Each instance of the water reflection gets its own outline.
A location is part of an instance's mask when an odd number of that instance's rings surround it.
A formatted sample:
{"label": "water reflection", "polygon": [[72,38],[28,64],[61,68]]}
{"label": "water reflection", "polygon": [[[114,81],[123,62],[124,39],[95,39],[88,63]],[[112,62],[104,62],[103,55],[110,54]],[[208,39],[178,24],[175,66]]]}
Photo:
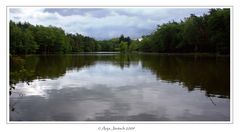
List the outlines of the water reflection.
{"label": "water reflection", "polygon": [[45,56],[33,56],[11,57],[10,64],[10,78],[13,89],[11,89],[10,104],[11,109],[10,116],[11,121],[17,120],[30,121],[34,120],[41,121],[85,121],[83,120],[92,121],[157,121],[165,121],[174,120],[172,121],[194,120],[198,121],[205,120],[215,121],[220,120],[230,120],[230,105],[229,101],[230,95],[230,63],[228,57],[191,56],[155,55],[145,55],[141,54],[123,55],[118,54],[96,55],[91,54],[89,55],[65,55],[59,56],[55,55]]}

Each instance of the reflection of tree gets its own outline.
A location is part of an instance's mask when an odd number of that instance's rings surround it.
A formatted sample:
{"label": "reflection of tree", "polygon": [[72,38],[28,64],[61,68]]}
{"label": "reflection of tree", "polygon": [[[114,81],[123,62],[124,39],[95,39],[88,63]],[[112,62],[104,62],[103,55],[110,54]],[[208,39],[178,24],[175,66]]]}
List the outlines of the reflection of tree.
{"label": "reflection of tree", "polygon": [[40,56],[38,57],[40,61],[36,67],[37,70],[35,72],[36,77],[40,78],[41,79],[50,78],[52,79],[57,78],[64,75],[66,71],[66,68],[69,62],[69,60],[68,58],[64,58],[61,56],[57,56],[52,55],[48,56]]}
{"label": "reflection of tree", "polygon": [[229,58],[219,57],[188,56],[159,55],[124,54],[104,55],[95,55],[58,55],[36,56],[10,56],[10,95],[15,85],[19,82],[26,82],[28,83],[35,79],[45,79],[47,78],[52,79],[57,78],[64,75],[67,70],[76,70],[93,65],[98,62],[105,63],[110,63],[121,68],[128,67],[132,64],[136,64],[141,61],[144,68],[149,69],[160,79],[170,82],[179,82],[188,88],[189,91],[199,88],[206,91],[207,96],[211,96],[220,95],[220,97],[230,97],[230,63]]}
{"label": "reflection of tree", "polygon": [[115,56],[113,59],[114,64],[121,67],[122,70],[124,67],[129,67],[130,65],[131,64],[137,61],[135,60],[140,58],[137,57],[139,56],[133,55],[125,54],[122,54]]}
{"label": "reflection of tree", "polygon": [[34,71],[35,73],[35,69],[28,69],[28,65],[32,65],[33,66],[34,61],[31,62],[31,64],[26,63],[26,61],[23,57],[17,56],[10,56],[10,92],[9,90],[10,96],[15,88],[15,85],[19,82],[26,82],[28,85],[34,78],[35,80]]}
{"label": "reflection of tree", "polygon": [[229,59],[225,58],[218,57],[184,56],[169,56],[153,56],[149,57],[145,56],[142,56],[143,67],[148,68],[156,74],[158,78],[171,82],[182,82],[183,85],[187,87],[190,92],[196,88],[199,88],[206,91],[207,96],[220,95],[223,97],[230,97],[230,64]]}

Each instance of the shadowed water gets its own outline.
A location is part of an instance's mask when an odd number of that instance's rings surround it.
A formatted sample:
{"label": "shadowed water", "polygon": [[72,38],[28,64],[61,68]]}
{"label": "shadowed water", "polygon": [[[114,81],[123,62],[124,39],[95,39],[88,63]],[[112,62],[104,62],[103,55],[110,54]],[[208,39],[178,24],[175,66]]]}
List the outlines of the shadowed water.
{"label": "shadowed water", "polygon": [[10,120],[13,121],[230,121],[230,61],[229,57],[181,55],[138,54],[131,54],[127,55],[119,54],[82,54],[78,55],[59,55],[10,57]]}

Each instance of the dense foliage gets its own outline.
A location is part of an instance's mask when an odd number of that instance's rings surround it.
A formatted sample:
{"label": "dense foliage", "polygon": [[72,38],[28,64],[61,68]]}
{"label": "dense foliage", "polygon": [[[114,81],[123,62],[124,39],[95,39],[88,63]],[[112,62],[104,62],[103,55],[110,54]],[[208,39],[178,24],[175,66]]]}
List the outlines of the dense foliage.
{"label": "dense foliage", "polygon": [[13,54],[26,54],[37,53],[41,54],[56,53],[60,53],[75,52],[82,51],[86,52],[91,51],[95,51],[97,48],[96,42],[93,38],[87,37],[77,34],[67,34],[60,28],[55,27],[51,26],[47,27],[36,25],[38,26],[34,26],[28,23],[15,23],[12,21],[10,21],[10,53]]}
{"label": "dense foliage", "polygon": [[66,34],[63,29],[51,26],[46,27],[37,25],[35,26],[28,23],[16,23],[12,21],[10,21],[10,53],[13,54],[32,54],[36,53],[41,54],[58,53],[81,52],[85,52],[108,51],[128,51],[128,48],[132,40],[128,37],[124,37],[122,34],[119,38],[114,38],[109,40],[105,40],[97,41],[93,38],[88,37],[80,34]]}
{"label": "dense foliage", "polygon": [[157,30],[150,35],[144,36],[142,41],[140,43],[140,51],[153,52],[205,52],[225,54],[229,54],[230,50],[230,9],[211,9],[208,14],[201,16],[196,16],[191,13],[191,16],[182,21],[178,23],[173,21],[174,22],[169,22],[165,24],[159,25],[158,26]]}
{"label": "dense foliage", "polygon": [[160,25],[158,25],[156,30],[149,35],[143,36],[141,41],[137,40],[131,40],[130,37],[125,37],[122,35],[118,38],[113,38],[109,40],[100,40],[98,41],[93,38],[88,37],[80,34],[69,34],[65,33],[63,29],[56,27],[50,26],[46,27],[37,25],[35,26],[28,23],[16,23],[10,20],[10,54],[32,54],[36,53],[40,54],[57,53],[82,52],[111,51],[129,52],[134,51],[151,52],[172,53],[179,52],[177,53],[200,52],[214,53],[223,54],[230,54],[230,9],[211,9],[208,14],[204,14],[203,16],[196,16],[192,13],[191,16],[180,22],[173,21]]}

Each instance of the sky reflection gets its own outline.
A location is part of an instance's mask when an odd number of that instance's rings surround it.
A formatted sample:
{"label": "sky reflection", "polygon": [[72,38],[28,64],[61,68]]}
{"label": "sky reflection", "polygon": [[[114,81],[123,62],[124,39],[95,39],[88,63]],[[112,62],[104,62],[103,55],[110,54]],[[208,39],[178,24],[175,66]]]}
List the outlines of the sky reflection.
{"label": "sky reflection", "polygon": [[[157,79],[155,75],[149,70],[143,68],[141,63],[137,63],[131,64],[127,67],[121,68],[110,63],[105,63],[97,62],[96,64],[88,67],[85,67],[80,70],[68,70],[65,75],[55,79],[34,80],[28,85],[25,83],[19,83],[16,85],[16,89],[10,100],[10,106],[14,106],[17,110],[10,113],[10,120],[19,120],[30,121],[34,120],[41,121],[84,121],[88,120],[107,121],[165,121],[198,120],[196,121],[207,120],[213,121],[222,120],[230,120],[230,109],[229,99],[206,96],[205,91],[198,90],[190,91],[178,82],[171,83]],[[22,94],[23,96],[18,96]]]}

